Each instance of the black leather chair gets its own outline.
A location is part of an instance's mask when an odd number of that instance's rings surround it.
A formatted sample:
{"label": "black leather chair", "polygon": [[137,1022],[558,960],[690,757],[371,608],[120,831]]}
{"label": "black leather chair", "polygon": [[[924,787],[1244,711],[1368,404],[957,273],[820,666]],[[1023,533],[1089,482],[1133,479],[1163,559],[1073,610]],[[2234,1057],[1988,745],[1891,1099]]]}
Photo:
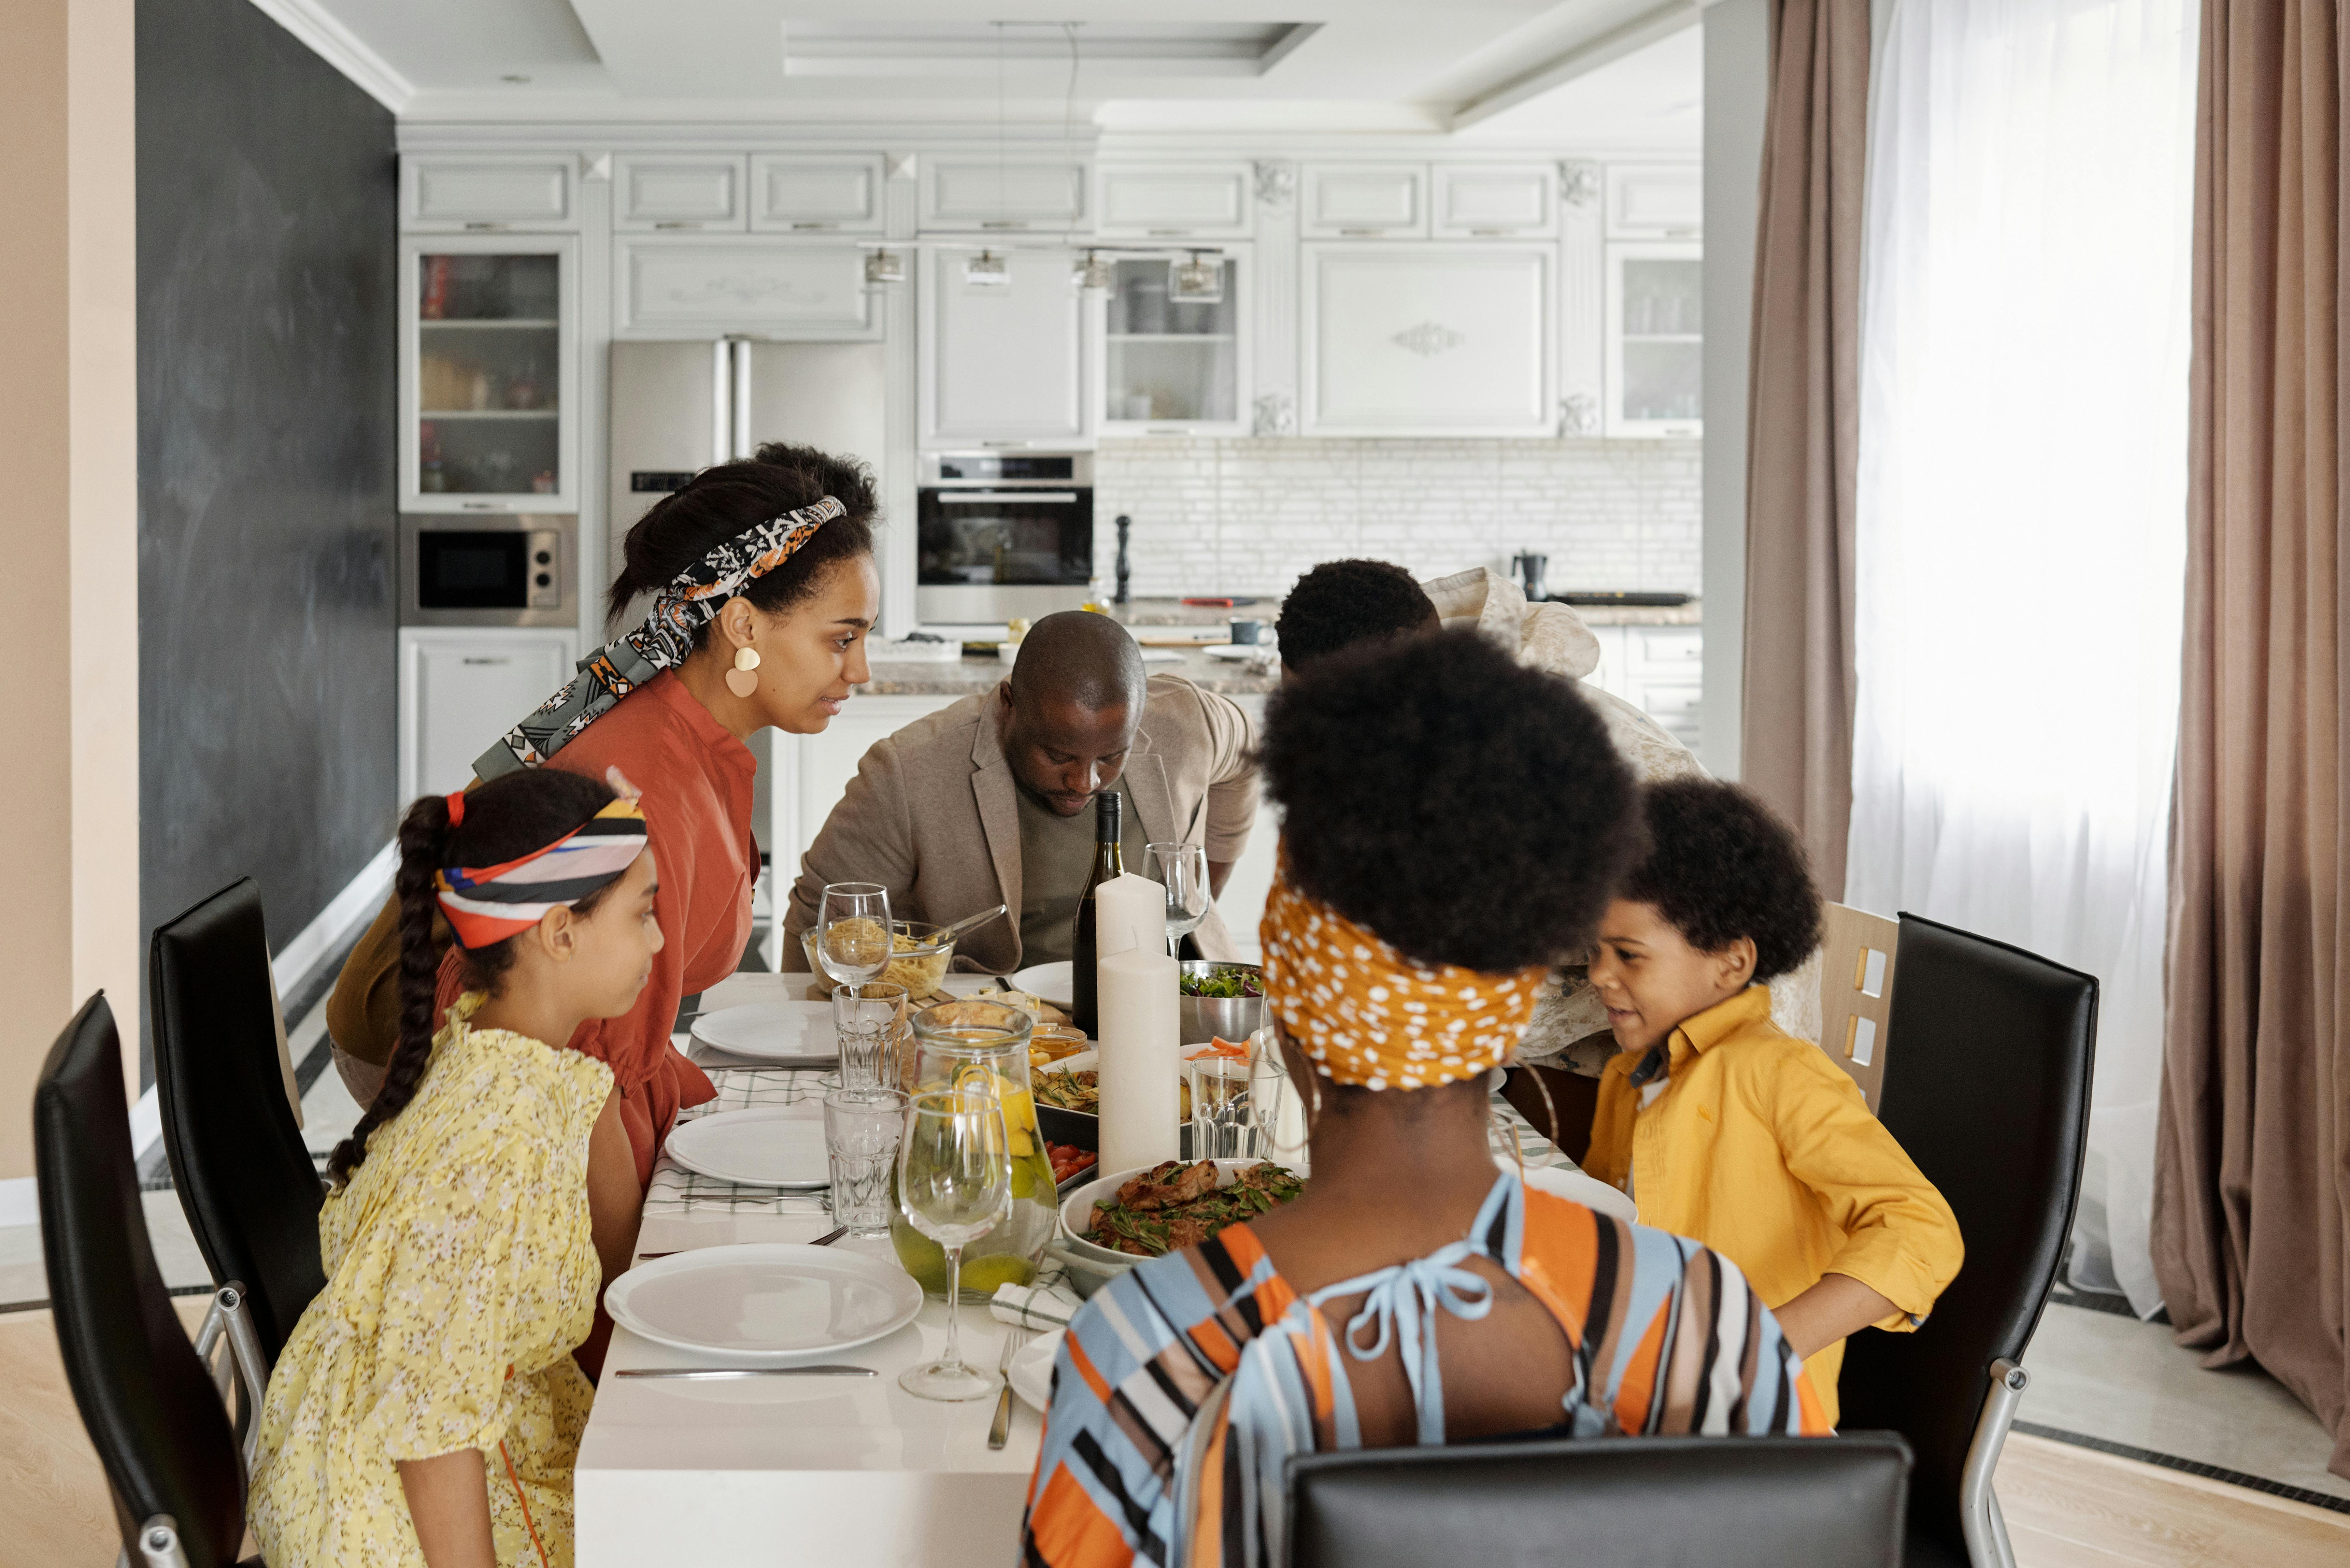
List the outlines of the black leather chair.
{"label": "black leather chair", "polygon": [[108,1477],[128,1562],[170,1562],[174,1549],[191,1568],[234,1563],[244,1532],[244,1474],[234,1433],[217,1389],[173,1309],[153,1255],[139,1198],[118,1033],[103,994],[92,997],[55,1044],[37,1079],[34,1100],[36,1162],[42,1238],[57,1334],[76,1404]]}
{"label": "black leather chair", "polygon": [[1294,1568],[1427,1568],[1435,1564],[1540,1564],[1571,1568],[1681,1568],[1690,1564],[1737,1564],[1746,1568],[1899,1568],[1909,1454],[1898,1436],[1871,1433],[1833,1438],[1616,1438],[1329,1452],[1298,1457],[1288,1467],[1289,1564]]}
{"label": "black leather chair", "polygon": [[2080,1183],[2089,1116],[2098,981],[2010,946],[1907,913],[1900,917],[1879,1118],[1954,1209],[1966,1247],[1965,1263],[1923,1327],[1909,1334],[1864,1331],[1848,1340],[1839,1386],[1841,1418],[1848,1427],[1898,1430],[1915,1453],[1908,1562],[1918,1568],[2014,1568],[1991,1481],[2002,1445],[2027,1379],[2021,1365],[2070,1231]]}
{"label": "black leather chair", "polygon": [[159,1098],[165,1145],[180,1200],[215,1282],[241,1281],[266,1374],[309,1302],[324,1285],[317,1226],[324,1189],[288,1102],[277,1044],[279,1023],[259,891],[248,877],[203,900],[154,931],[151,946],[150,990]]}

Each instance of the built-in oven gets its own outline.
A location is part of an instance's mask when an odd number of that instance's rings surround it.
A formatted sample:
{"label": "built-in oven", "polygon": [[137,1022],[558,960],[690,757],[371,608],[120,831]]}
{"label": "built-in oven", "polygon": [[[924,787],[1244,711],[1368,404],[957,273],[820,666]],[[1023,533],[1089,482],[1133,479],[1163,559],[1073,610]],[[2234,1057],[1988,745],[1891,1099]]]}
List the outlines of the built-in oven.
{"label": "built-in oven", "polygon": [[576,517],[567,514],[402,514],[400,535],[401,624],[422,626],[574,627],[578,619],[574,587],[576,577]]}
{"label": "built-in oven", "polygon": [[990,623],[1081,607],[1094,577],[1094,517],[1091,454],[1082,452],[985,452],[928,453],[918,487],[918,560],[916,614],[921,623],[941,625]]}

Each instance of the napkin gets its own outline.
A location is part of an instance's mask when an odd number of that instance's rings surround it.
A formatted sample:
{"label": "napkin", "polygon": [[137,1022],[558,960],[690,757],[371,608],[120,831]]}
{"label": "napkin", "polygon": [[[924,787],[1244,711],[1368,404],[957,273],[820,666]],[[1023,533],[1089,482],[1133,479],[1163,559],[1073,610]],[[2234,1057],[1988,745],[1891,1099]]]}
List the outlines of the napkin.
{"label": "napkin", "polygon": [[1061,1285],[1028,1286],[1007,1283],[997,1288],[990,1305],[991,1314],[999,1320],[1020,1326],[1035,1328],[1066,1326],[1081,1304],[1076,1296]]}

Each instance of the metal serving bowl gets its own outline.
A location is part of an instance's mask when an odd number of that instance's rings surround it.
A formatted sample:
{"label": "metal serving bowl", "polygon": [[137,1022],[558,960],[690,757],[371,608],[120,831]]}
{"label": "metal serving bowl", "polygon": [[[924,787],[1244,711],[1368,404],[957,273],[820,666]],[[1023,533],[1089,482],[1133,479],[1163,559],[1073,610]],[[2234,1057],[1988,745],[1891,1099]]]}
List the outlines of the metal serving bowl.
{"label": "metal serving bowl", "polygon": [[[1217,1038],[1243,1042],[1265,1023],[1265,1003],[1263,996],[1225,999],[1179,994],[1179,1044],[1191,1044]],[[1184,961],[1179,966],[1181,976],[1201,978],[1232,972],[1244,973],[1263,990],[1263,973],[1258,965],[1222,961]]]}

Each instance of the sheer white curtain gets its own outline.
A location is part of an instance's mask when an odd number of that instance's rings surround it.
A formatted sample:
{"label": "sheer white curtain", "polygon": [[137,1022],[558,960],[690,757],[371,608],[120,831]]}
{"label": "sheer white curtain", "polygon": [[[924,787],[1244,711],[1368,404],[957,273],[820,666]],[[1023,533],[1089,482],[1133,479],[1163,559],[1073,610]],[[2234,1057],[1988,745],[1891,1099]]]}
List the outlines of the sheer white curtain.
{"label": "sheer white curtain", "polygon": [[1863,297],[1856,648],[1859,672],[1847,901],[1886,914],[1907,909],[2022,946],[2098,976],[2103,983],[2091,1154],[2073,1262],[2075,1283],[2124,1290],[2142,1314],[2158,1304],[2147,1243],[2161,1037],[2167,841],[2181,647],[2196,47],[2195,0],[1896,0],[1872,105]]}

